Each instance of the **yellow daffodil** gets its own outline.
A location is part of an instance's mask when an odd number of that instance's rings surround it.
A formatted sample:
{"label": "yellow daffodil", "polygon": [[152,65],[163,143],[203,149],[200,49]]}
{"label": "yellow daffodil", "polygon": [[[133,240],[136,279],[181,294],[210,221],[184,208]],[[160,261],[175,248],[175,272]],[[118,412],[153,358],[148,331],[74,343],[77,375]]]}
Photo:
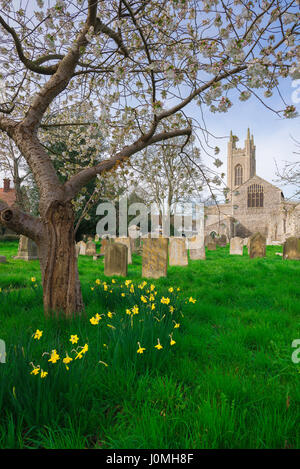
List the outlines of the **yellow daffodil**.
{"label": "yellow daffodil", "polygon": [[117,282],[115,281],[117,280],[113,279],[111,281],[113,284]]}
{"label": "yellow daffodil", "polygon": [[180,324],[175,322],[174,320],[175,323],[174,328],[179,328],[180,326]]}
{"label": "yellow daffodil", "polygon": [[189,299],[190,304],[191,303],[195,303],[196,301],[196,299],[193,299],[191,296]]}
{"label": "yellow daffodil", "polygon": [[155,286],[156,285],[152,284],[150,286],[150,291],[151,291],[155,290]]}
{"label": "yellow daffodil", "polygon": [[172,313],[174,312],[174,307],[173,306],[169,306],[169,310],[171,314]]}
{"label": "yellow daffodil", "polygon": [[137,305],[135,305],[132,309],[133,314],[138,314],[139,313],[139,309]]}
{"label": "yellow daffodil", "polygon": [[174,290],[174,289],[175,288],[171,287],[167,290],[172,293]]}
{"label": "yellow daffodil", "polygon": [[34,339],[35,339],[39,340],[41,337],[43,333],[43,331],[41,331],[38,329],[37,329],[34,335]]}
{"label": "yellow daffodil", "polygon": [[32,283],[36,282],[36,278],[35,277],[31,277],[31,282],[34,282]]}
{"label": "yellow daffodil", "polygon": [[113,313],[109,311],[107,314],[108,317],[111,318],[113,317]]}
{"label": "yellow daffodil", "polygon": [[137,353],[141,354],[147,349],[145,348],[141,347],[141,345],[139,341],[138,343],[139,349],[138,347]]}
{"label": "yellow daffodil", "polygon": [[126,309],[126,314],[131,315],[131,313],[132,313],[130,309]]}
{"label": "yellow daffodil", "polygon": [[147,303],[147,301],[146,297],[142,295],[141,298],[141,300],[143,303]]}
{"label": "yellow daffodil", "polygon": [[167,297],[168,298],[162,297],[161,299],[161,303],[165,304],[169,304],[170,303],[170,299]]}
{"label": "yellow daffodil", "polygon": [[129,283],[132,283],[132,280],[127,279],[125,282],[125,284],[127,287],[131,284]]}
{"label": "yellow daffodil", "polygon": [[94,287],[91,287],[91,291],[94,291]]}
{"label": "yellow daffodil", "polygon": [[155,309],[155,305],[153,302],[151,305],[151,310],[154,310]]}
{"label": "yellow daffodil", "polygon": [[179,286],[177,289],[178,293],[180,290]]}
{"label": "yellow daffodil", "polygon": [[94,317],[90,318],[90,323],[93,325],[97,325],[99,322],[99,320]]}
{"label": "yellow daffodil", "polygon": [[55,363],[60,359],[59,354],[58,355],[56,350],[52,350],[50,358],[48,361],[54,363]]}
{"label": "yellow daffodil", "polygon": [[169,335],[170,339],[170,344],[172,347],[175,343],[176,344],[175,340],[173,339],[172,334]]}
{"label": "yellow daffodil", "polygon": [[107,291],[108,289],[107,285],[104,285],[104,291]]}
{"label": "yellow daffodil", "polygon": [[37,375],[38,374],[40,370],[40,366],[38,366],[40,365],[36,366],[32,363],[31,363],[33,367],[33,370],[29,373],[35,375]]}
{"label": "yellow daffodil", "polygon": [[163,347],[160,343],[159,339],[156,340],[158,340],[158,344],[153,347],[157,348],[159,350],[163,348]]}
{"label": "yellow daffodil", "polygon": [[155,298],[153,294],[151,293],[149,297],[149,300],[150,302],[155,301]]}
{"label": "yellow daffodil", "polygon": [[130,292],[133,293],[134,293],[134,286],[132,283],[130,287]]}
{"label": "yellow daffodil", "polygon": [[48,374],[48,372],[41,370],[40,378],[45,378]]}
{"label": "yellow daffodil", "polygon": [[125,293],[121,293],[121,296],[124,297],[125,297]]}
{"label": "yellow daffodil", "polygon": [[73,360],[66,352],[66,356],[63,360],[64,365],[65,364],[67,370],[69,370],[68,363],[69,363]]}
{"label": "yellow daffodil", "polygon": [[100,279],[96,279],[95,283],[98,285],[102,284],[101,283]]}
{"label": "yellow daffodil", "polygon": [[77,335],[71,335],[70,339],[69,339],[72,344],[77,343],[79,339]]}
{"label": "yellow daffodil", "polygon": [[95,315],[95,319],[99,321],[102,319],[101,315],[97,313]]}

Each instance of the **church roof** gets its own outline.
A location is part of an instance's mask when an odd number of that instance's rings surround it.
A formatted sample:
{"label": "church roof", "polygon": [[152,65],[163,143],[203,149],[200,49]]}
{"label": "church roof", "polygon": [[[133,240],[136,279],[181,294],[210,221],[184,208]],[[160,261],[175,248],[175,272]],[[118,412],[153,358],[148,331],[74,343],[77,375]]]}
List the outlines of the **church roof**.
{"label": "church roof", "polygon": [[250,178],[243,183],[239,186],[238,186],[231,192],[234,192],[240,188],[241,187],[247,185],[245,184],[249,184],[249,182],[258,180],[258,182],[266,184],[270,186],[271,186],[278,191],[279,191],[283,194],[281,189],[267,181],[259,176],[255,175],[254,176]]}

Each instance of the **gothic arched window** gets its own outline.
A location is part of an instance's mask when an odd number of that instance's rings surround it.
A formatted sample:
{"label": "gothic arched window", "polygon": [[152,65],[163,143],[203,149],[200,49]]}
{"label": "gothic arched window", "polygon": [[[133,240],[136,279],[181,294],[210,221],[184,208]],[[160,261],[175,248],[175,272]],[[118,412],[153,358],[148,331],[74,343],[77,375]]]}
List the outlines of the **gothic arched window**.
{"label": "gothic arched window", "polygon": [[263,186],[258,184],[252,184],[252,185],[248,187],[248,207],[263,207],[264,199],[264,195]]}
{"label": "gothic arched window", "polygon": [[243,169],[241,165],[239,164],[235,166],[235,186],[238,186],[242,184],[243,180]]}

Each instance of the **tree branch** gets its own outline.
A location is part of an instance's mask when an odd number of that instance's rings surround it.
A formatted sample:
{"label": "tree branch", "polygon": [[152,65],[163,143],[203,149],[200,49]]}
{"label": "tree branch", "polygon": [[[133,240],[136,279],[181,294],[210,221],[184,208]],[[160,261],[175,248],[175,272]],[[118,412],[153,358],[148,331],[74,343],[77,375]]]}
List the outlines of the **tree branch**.
{"label": "tree branch", "polygon": [[32,239],[38,243],[40,237],[42,233],[42,224],[39,218],[37,218],[29,214],[23,212],[14,206],[13,207],[9,206],[5,203],[0,201],[0,224],[14,231],[19,234],[22,234]]}
{"label": "tree branch", "polygon": [[145,135],[141,137],[134,143],[125,147],[113,157],[107,160],[104,160],[97,165],[96,166],[84,169],[70,178],[70,180],[66,182],[64,186],[66,193],[67,200],[72,200],[80,190],[84,186],[97,175],[110,170],[115,169],[124,161],[134,154],[142,150],[148,146],[155,143],[177,137],[191,134],[191,128],[189,127],[184,129],[179,129],[168,132],[162,132],[155,135]]}

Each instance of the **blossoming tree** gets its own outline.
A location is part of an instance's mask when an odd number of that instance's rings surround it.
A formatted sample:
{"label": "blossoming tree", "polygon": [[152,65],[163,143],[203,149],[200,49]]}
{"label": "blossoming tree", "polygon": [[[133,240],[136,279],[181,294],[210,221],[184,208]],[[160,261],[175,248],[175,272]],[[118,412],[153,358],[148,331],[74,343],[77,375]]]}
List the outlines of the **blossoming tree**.
{"label": "blossoming tree", "polygon": [[[243,100],[262,89],[267,97],[277,88],[281,77],[287,77],[290,70],[297,66],[296,59],[299,46],[295,46],[299,25],[299,1],[277,0],[266,1],[222,0],[118,0],[104,1],[92,0],[17,2],[0,0],[0,20],[1,42],[0,51],[1,79],[5,86],[1,93],[0,128],[17,146],[32,172],[40,194],[39,217],[34,217],[14,207],[0,206],[2,224],[33,239],[38,244],[43,284],[45,312],[63,311],[66,316],[81,313],[83,304],[78,275],[74,241],[74,214],[72,202],[78,192],[92,179],[116,168],[134,154],[153,144],[181,136],[190,136],[193,122],[188,118],[190,105],[194,101],[204,109],[208,106],[212,112],[225,112],[231,105],[231,90],[240,90]],[[64,182],[60,181],[52,160],[42,144],[40,137],[46,114],[54,108],[59,108],[61,113],[77,104],[83,113],[92,105],[97,106],[99,127],[107,145],[100,162],[88,164]],[[296,109],[287,106],[281,111],[288,117],[294,115]],[[164,125],[172,115],[172,126]],[[182,126],[182,116],[186,116],[186,124]]]}

